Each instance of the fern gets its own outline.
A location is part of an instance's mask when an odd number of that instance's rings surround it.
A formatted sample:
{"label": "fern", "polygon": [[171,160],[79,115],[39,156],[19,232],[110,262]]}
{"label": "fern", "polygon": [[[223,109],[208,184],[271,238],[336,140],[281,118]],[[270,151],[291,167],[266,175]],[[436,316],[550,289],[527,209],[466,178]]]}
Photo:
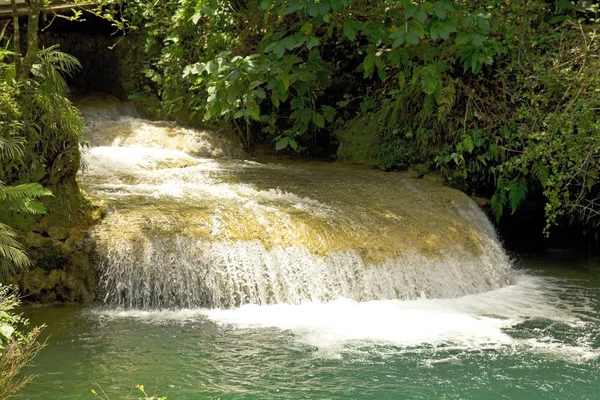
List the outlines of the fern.
{"label": "fern", "polygon": [[82,67],[79,61],[73,56],[58,50],[59,45],[55,45],[39,50],[36,62],[32,68],[32,74],[41,80],[43,84],[48,86],[50,91],[63,95],[68,94],[68,86],[64,78],[64,75],[72,76],[76,72]]}
{"label": "fern", "polygon": [[441,123],[449,114],[454,106],[456,99],[456,89],[453,82],[442,89],[438,101],[438,119]]}
{"label": "fern", "polygon": [[503,212],[504,208],[506,205],[506,192],[503,188],[501,189],[497,189],[496,193],[492,197],[491,202],[491,206],[492,212],[497,222],[501,219]]}
{"label": "fern", "polygon": [[462,148],[468,152],[468,153],[472,153],[474,151],[475,147],[474,141],[472,136],[469,134],[465,134],[463,137],[462,144]]}
{"label": "fern", "polygon": [[52,192],[41,185],[37,183],[30,183],[13,186],[6,186],[0,185],[0,202],[13,200],[26,199],[38,198],[46,196],[51,196]]}
{"label": "fern", "polygon": [[532,173],[537,180],[541,183],[543,187],[547,186],[548,180],[549,180],[550,172],[548,166],[539,162],[536,163],[532,165]]}
{"label": "fern", "polygon": [[512,213],[514,214],[516,210],[521,203],[525,198],[527,194],[527,181],[523,178],[519,178],[512,181],[507,188],[508,189],[509,201]]}
{"label": "fern", "polygon": [[22,245],[16,238],[16,233],[11,228],[4,224],[0,223],[0,260],[11,265],[22,269],[30,266],[30,261]]}
{"label": "fern", "polygon": [[[46,210],[45,206],[37,199],[41,197],[52,195],[51,191],[36,183],[32,183],[13,186],[4,186],[0,181],[0,208],[7,211],[31,214],[44,214]],[[6,225],[0,222],[0,262],[4,265],[13,265],[18,268],[27,268],[30,264],[29,259],[22,245],[18,242],[16,232]]]}
{"label": "fern", "polygon": [[0,159],[7,159],[11,160],[20,159],[24,157],[23,149],[25,144],[25,139],[21,137],[16,136],[2,137],[0,135]]}

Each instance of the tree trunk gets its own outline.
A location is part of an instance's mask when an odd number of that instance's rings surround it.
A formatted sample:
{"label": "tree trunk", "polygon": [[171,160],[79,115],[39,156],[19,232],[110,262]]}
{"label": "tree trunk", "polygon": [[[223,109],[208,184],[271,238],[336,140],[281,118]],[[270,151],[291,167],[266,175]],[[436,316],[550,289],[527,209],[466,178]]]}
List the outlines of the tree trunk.
{"label": "tree trunk", "polygon": [[19,21],[18,8],[15,0],[11,0],[12,11],[14,36],[13,41],[14,41],[13,45],[15,56],[15,64],[16,76],[20,76],[21,72],[21,64],[22,58],[20,42]]}
{"label": "tree trunk", "polygon": [[32,67],[35,61],[37,55],[39,38],[38,34],[39,22],[39,18],[43,5],[43,0],[31,0],[29,3],[29,10],[27,32],[27,52],[23,59],[21,67],[21,72],[18,76],[18,79],[24,79],[28,78]]}

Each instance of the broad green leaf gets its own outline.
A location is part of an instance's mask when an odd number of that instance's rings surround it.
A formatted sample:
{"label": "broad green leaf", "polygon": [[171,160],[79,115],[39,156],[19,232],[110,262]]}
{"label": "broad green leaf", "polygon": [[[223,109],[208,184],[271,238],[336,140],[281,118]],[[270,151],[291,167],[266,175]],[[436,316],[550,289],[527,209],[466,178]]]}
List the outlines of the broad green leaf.
{"label": "broad green leaf", "polygon": [[349,21],[343,23],[343,32],[345,37],[353,42],[356,38],[356,30],[353,23]]}
{"label": "broad green leaf", "polygon": [[10,325],[6,324],[0,324],[0,335],[2,335],[6,340],[10,340],[15,330],[15,328]]}
{"label": "broad green leaf", "polygon": [[443,20],[447,18],[447,12],[446,10],[440,2],[436,2],[433,6],[433,10],[435,14],[439,19]]}
{"label": "broad green leaf", "polygon": [[324,128],[325,124],[325,119],[323,115],[316,113],[314,113],[312,119],[313,123],[318,127],[320,128]]}
{"label": "broad green leaf", "polygon": [[414,21],[409,24],[409,32],[410,32],[414,33],[417,37],[422,38],[424,37],[425,33],[424,27],[421,23]]}
{"label": "broad green leaf", "polygon": [[320,39],[314,36],[308,40],[308,41],[306,45],[309,50],[320,45]]}
{"label": "broad green leaf", "polygon": [[331,123],[334,119],[335,110],[333,107],[329,106],[324,106],[323,109],[323,115],[327,122]]}
{"label": "broad green leaf", "polygon": [[308,36],[309,35],[312,33],[313,28],[313,24],[308,22],[307,22],[303,24],[301,28],[301,32]]}
{"label": "broad green leaf", "polygon": [[282,150],[288,147],[289,141],[290,143],[290,138],[286,137],[282,138],[280,138],[276,143],[275,149],[278,151]]}
{"label": "broad green leaf", "polygon": [[277,43],[274,47],[273,46],[272,52],[276,55],[281,58],[284,54],[286,49],[286,45],[284,41],[283,40],[278,42]]}
{"label": "broad green leaf", "polygon": [[411,4],[407,6],[406,5],[404,15],[406,19],[412,18],[416,13],[418,11],[418,7],[416,6],[417,5]]}
{"label": "broad green leaf", "polygon": [[471,34],[470,37],[471,41],[475,47],[481,47],[486,39],[487,38],[483,35],[479,34]]}
{"label": "broad green leaf", "polygon": [[331,0],[331,2],[330,3],[333,10],[333,11],[338,12],[338,13],[343,11],[344,7],[341,0]]}
{"label": "broad green leaf", "polygon": [[391,39],[395,39],[392,45],[393,48],[397,48],[405,42],[405,32],[401,29],[394,31],[390,36]]}
{"label": "broad green leaf", "polygon": [[415,15],[416,20],[423,24],[427,20],[428,16],[428,15],[424,9],[423,11],[422,7]]}
{"label": "broad green leaf", "polygon": [[307,5],[306,6],[306,10],[308,14],[312,17],[315,17],[319,15],[319,4],[315,3],[314,0],[313,1],[309,1]]}
{"label": "broad green leaf", "polygon": [[270,8],[272,0],[261,0],[260,5],[261,9],[264,10],[268,10],[266,9]]}
{"label": "broad green leaf", "polygon": [[412,31],[406,34],[405,38],[407,42],[413,45],[417,45],[419,42],[419,37]]}
{"label": "broad green leaf", "polygon": [[477,17],[477,22],[478,26],[486,31],[489,31],[491,28],[491,26],[488,20],[488,19],[481,15]]}

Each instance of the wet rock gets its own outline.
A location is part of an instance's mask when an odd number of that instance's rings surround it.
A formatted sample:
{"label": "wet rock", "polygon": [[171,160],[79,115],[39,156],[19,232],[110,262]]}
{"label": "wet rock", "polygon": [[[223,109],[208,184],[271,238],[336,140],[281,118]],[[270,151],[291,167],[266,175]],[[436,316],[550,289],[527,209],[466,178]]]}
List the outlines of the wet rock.
{"label": "wet rock", "polygon": [[46,285],[47,277],[46,273],[40,268],[34,268],[24,272],[23,271],[22,278],[19,282],[21,289],[27,298],[25,299],[29,301],[29,297],[39,297],[39,296]]}
{"label": "wet rock", "polygon": [[46,289],[51,290],[52,290],[61,285],[66,281],[68,277],[66,271],[62,270],[51,270],[46,282],[45,287]]}

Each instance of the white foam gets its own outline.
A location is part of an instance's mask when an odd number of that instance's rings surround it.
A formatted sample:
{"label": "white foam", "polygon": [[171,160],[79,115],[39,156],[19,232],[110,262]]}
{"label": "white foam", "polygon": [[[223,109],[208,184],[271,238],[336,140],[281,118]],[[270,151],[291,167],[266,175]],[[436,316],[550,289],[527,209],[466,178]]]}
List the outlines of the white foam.
{"label": "white foam", "polygon": [[588,337],[584,335],[576,340],[577,344],[566,344],[547,336],[539,337],[516,338],[510,335],[510,329],[529,320],[536,319],[550,320],[556,323],[565,324],[572,329],[581,328],[587,324],[575,314],[577,306],[566,302],[556,303],[556,291],[560,291],[560,287],[547,279],[522,275],[514,285],[485,293],[453,299],[386,300],[359,302],[347,299],[340,299],[327,303],[310,302],[298,305],[278,304],[264,306],[246,305],[236,309],[203,309],[172,311],[95,311],[111,318],[137,318],[151,323],[196,320],[204,316],[218,324],[236,329],[258,329],[275,328],[292,333],[299,343],[317,348],[320,356],[337,358],[351,347],[383,345],[397,346],[399,351],[415,350],[420,348],[457,349],[472,351],[487,349],[536,352],[574,362],[582,362],[597,358],[600,354],[588,341]]}

